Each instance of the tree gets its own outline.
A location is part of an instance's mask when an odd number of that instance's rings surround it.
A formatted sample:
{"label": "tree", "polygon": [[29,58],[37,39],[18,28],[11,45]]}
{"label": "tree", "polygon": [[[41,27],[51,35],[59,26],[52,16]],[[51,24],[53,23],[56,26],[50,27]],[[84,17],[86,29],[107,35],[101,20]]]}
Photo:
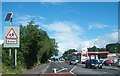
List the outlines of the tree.
{"label": "tree", "polygon": [[89,53],[90,51],[95,52],[99,51],[97,47],[96,46],[92,46],[94,47],[88,48]]}
{"label": "tree", "polygon": [[[18,49],[18,53],[17,58],[18,62],[18,66],[23,66],[29,68],[30,68],[35,65],[39,63],[44,63],[48,61],[48,59],[50,59],[52,55],[56,54],[57,56],[58,51],[57,49],[58,47],[56,42],[55,39],[51,39],[46,32],[41,29],[39,29],[39,25],[35,25],[35,23],[33,20],[29,22],[28,23],[26,26],[20,25],[20,47]],[[4,48],[4,50],[7,50],[3,52],[3,59],[4,57],[3,63],[7,64],[5,65],[8,66],[12,66],[10,65],[14,63],[10,61],[12,60],[11,59],[15,57],[9,58],[8,52],[9,54],[8,50],[10,49]],[[14,51],[14,48],[13,49]]]}
{"label": "tree", "polygon": [[120,47],[120,44],[118,43],[115,43],[111,44],[107,44],[106,46],[106,50],[110,52],[111,53],[120,53],[120,49],[119,51]]}
{"label": "tree", "polygon": [[65,59],[69,59],[70,58],[70,54],[73,52],[77,52],[78,51],[74,49],[70,49],[66,51],[63,53],[63,58]]}
{"label": "tree", "polygon": [[106,48],[98,48],[99,52],[102,52],[106,51]]}

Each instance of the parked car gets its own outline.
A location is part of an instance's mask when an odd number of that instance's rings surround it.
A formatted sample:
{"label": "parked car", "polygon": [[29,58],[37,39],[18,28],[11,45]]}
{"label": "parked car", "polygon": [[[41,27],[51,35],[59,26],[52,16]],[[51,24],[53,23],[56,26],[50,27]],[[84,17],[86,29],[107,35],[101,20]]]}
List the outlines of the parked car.
{"label": "parked car", "polygon": [[117,61],[117,67],[120,67],[120,58],[118,58]]}
{"label": "parked car", "polygon": [[78,61],[77,59],[71,59],[69,65],[73,64],[76,65],[77,65]]}
{"label": "parked car", "polygon": [[102,69],[102,62],[98,60],[94,59],[88,59],[87,61],[86,59],[85,66],[87,68],[92,68],[96,69],[97,68]]}
{"label": "parked car", "polygon": [[106,60],[104,63],[104,65],[108,66],[109,65],[113,65],[114,64],[113,60]]}

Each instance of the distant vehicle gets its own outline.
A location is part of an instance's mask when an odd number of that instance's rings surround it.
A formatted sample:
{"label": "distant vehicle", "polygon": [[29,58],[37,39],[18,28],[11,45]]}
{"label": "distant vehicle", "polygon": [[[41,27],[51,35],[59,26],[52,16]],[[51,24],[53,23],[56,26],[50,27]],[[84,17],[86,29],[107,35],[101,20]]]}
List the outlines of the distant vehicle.
{"label": "distant vehicle", "polygon": [[118,58],[117,61],[117,67],[120,67],[120,58]]}
{"label": "distant vehicle", "polygon": [[87,61],[86,59],[85,66],[87,68],[92,68],[96,69],[97,68],[102,69],[102,65],[103,67],[102,62],[98,61],[100,60],[92,59],[88,59]]}
{"label": "distant vehicle", "polygon": [[61,59],[63,60],[57,60],[60,62],[64,62],[66,60]]}
{"label": "distant vehicle", "polygon": [[78,61],[79,60],[73,59],[71,59],[69,65],[70,65],[72,64],[77,65]]}
{"label": "distant vehicle", "polygon": [[70,59],[69,65],[70,64],[71,65],[72,64],[77,65],[78,61],[79,62],[76,56],[72,56]]}
{"label": "distant vehicle", "polygon": [[110,60],[106,58],[104,59],[100,59],[100,62],[104,65],[106,60]]}
{"label": "distant vehicle", "polygon": [[113,60],[106,60],[104,63],[104,65],[109,66],[109,65],[113,65],[114,64]]}

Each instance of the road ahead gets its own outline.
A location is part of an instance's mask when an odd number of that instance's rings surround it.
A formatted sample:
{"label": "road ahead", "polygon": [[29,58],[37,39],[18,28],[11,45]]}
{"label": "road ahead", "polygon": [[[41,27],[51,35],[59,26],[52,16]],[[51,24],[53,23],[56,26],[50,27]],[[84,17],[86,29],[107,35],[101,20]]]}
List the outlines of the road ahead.
{"label": "road ahead", "polygon": [[43,74],[45,74],[50,73],[50,74],[55,72],[55,68],[57,71],[57,73],[65,73],[63,74],[68,73],[73,74],[78,76],[81,75],[102,75],[100,76],[104,75],[115,76],[119,75],[119,70],[116,68],[109,68],[109,66],[103,66],[103,69],[88,69],[84,67],[84,64],[72,65],[70,65],[65,62],[51,62],[46,68],[46,69]]}
{"label": "road ahead", "polygon": [[67,64],[69,63],[63,62],[50,62],[50,63],[42,65],[27,71],[24,73],[21,74],[30,74],[28,75],[33,74],[37,74],[34,76],[120,76],[119,72],[120,72],[117,67],[103,66],[103,68],[101,69],[88,69],[84,67],[84,64],[72,65]]}

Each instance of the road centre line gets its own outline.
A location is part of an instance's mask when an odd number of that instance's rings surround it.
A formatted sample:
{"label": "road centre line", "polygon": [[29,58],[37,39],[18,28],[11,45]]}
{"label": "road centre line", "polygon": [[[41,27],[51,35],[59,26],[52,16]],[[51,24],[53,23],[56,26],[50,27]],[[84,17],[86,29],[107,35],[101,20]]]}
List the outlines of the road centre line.
{"label": "road centre line", "polygon": [[60,67],[64,68],[64,67],[56,63],[54,64],[56,64]]}
{"label": "road centre line", "polygon": [[49,63],[45,69],[43,69],[41,74],[45,73],[46,69],[47,70],[51,63]]}

